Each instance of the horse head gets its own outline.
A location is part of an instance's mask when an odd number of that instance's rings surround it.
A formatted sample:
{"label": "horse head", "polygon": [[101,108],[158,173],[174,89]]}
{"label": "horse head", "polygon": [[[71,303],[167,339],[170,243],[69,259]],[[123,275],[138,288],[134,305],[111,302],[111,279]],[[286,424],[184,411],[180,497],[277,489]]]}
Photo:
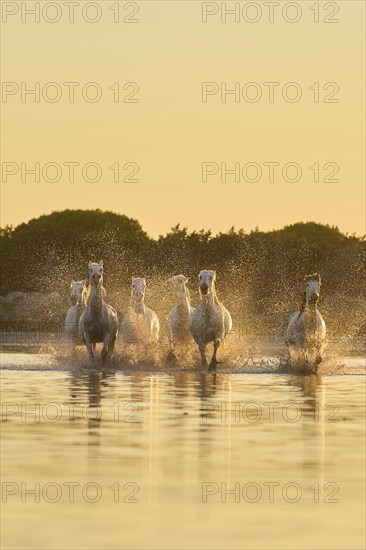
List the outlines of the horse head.
{"label": "horse head", "polygon": [[216,272],[214,271],[208,270],[204,270],[200,272],[199,277],[199,288],[201,295],[205,296],[209,294],[214,292],[215,286],[216,276]]}
{"label": "horse head", "polygon": [[305,288],[306,300],[308,303],[315,304],[318,302],[320,294],[321,278],[319,273],[314,273],[305,277]]}
{"label": "horse head", "polygon": [[89,262],[88,269],[89,267],[89,279],[90,285],[102,285],[103,281],[103,260],[102,260],[98,263]]}
{"label": "horse head", "polygon": [[138,278],[132,277],[131,288],[131,297],[135,302],[139,303],[143,303],[145,296],[146,285],[146,281],[145,278]]}
{"label": "horse head", "polygon": [[75,306],[77,303],[81,301],[81,298],[86,284],[86,280],[77,281],[73,280],[71,280],[70,287],[70,299],[71,303]]}
{"label": "horse head", "polygon": [[173,289],[176,293],[180,295],[181,293],[186,291],[186,286],[189,280],[189,278],[184,276],[185,275],[180,274],[180,275],[173,276],[168,279],[167,282]]}

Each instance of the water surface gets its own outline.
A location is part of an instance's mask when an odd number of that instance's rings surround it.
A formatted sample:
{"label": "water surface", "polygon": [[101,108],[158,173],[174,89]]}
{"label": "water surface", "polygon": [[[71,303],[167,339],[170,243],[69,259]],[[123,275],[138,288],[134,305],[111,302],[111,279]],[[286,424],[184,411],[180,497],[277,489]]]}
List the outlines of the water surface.
{"label": "water surface", "polygon": [[[107,549],[111,548],[172,549],[200,548],[255,549],[356,549],[364,547],[365,383],[364,376],[303,376],[288,374],[267,374],[189,371],[165,372],[102,371],[74,366],[74,370],[55,370],[51,357],[43,357],[42,369],[22,370],[1,370],[2,404],[2,547],[8,549]],[[14,355],[3,355],[2,366],[16,366]]]}

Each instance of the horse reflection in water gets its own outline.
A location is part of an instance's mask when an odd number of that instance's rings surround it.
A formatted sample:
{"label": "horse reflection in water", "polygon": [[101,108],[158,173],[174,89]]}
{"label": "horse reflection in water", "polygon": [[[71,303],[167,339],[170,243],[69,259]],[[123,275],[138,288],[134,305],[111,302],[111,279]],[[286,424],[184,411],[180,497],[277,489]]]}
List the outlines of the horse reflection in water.
{"label": "horse reflection in water", "polygon": [[296,387],[300,390],[302,399],[301,413],[302,437],[302,451],[300,455],[302,458],[302,467],[304,478],[319,483],[319,487],[321,502],[323,493],[326,468],[326,438],[325,425],[329,422],[337,421],[334,408],[334,404],[327,404],[325,398],[326,390],[321,376],[312,374],[306,375],[291,375],[288,380],[289,386]]}
{"label": "horse reflection in water", "polygon": [[71,372],[71,384],[70,388],[71,394],[71,405],[75,411],[75,416],[81,413],[82,421],[87,423],[88,429],[88,446],[99,446],[99,438],[100,434],[99,430],[103,419],[102,406],[103,388],[107,391],[110,389],[109,380],[113,379],[115,373],[111,372],[85,369]]}
{"label": "horse reflection in water", "polygon": [[[109,467],[115,468],[122,477],[135,476],[144,486],[147,502],[158,502],[162,470],[171,476],[177,466],[183,476],[189,476],[191,471],[196,471],[198,479],[214,479],[219,464],[221,475],[220,480],[232,488],[237,480],[234,475],[238,467],[238,455],[246,448],[246,455],[241,458],[244,471],[258,453],[249,443],[259,437],[265,429],[269,438],[278,438],[282,432],[287,432],[284,441],[288,441],[288,423],[284,421],[280,409],[276,410],[275,423],[270,423],[265,415],[254,422],[247,421],[251,414],[243,415],[243,408],[238,419],[237,405],[256,402],[260,405],[261,385],[252,378],[246,382],[224,374],[195,372],[155,373],[136,372],[129,374],[84,370],[72,372],[72,401],[76,405],[82,404],[88,411],[81,421],[87,422],[88,458],[92,460],[92,466],[102,472],[106,457],[111,456]],[[311,485],[317,482],[321,491],[324,485],[325,471],[325,426],[324,421],[325,391],[321,377],[296,375],[284,376],[272,375],[275,388],[275,402],[282,393],[281,405],[287,404],[301,410],[301,415],[293,426],[296,441],[294,445],[299,447],[295,463],[293,457],[288,456],[289,466]],[[273,467],[282,480],[284,455],[278,457],[265,453],[254,472],[257,477],[268,467]],[[171,461],[174,452],[179,454],[179,465],[175,466]],[[116,403],[120,404],[118,422],[115,418]],[[262,412],[269,409],[262,407]]]}

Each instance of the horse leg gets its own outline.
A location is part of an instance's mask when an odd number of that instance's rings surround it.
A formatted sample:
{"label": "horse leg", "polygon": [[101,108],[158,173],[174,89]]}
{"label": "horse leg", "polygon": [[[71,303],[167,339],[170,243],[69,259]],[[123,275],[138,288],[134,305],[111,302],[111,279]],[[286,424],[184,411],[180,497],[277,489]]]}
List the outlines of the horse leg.
{"label": "horse leg", "polygon": [[73,326],[71,331],[69,331],[68,338],[69,339],[70,355],[71,355],[73,359],[75,359],[77,355],[76,350],[76,344],[77,334],[75,326],[74,328]]}
{"label": "horse leg", "polygon": [[110,341],[108,347],[108,351],[109,353],[113,353],[115,345],[116,340],[115,336],[113,339],[111,336]]}
{"label": "horse leg", "polygon": [[317,368],[320,363],[321,363],[322,359],[322,347],[323,346],[319,345],[315,348],[314,353],[314,370],[316,371]]}
{"label": "horse leg", "polygon": [[170,349],[170,353],[173,354],[174,354],[175,350],[175,344],[173,336],[170,333],[169,337]]}
{"label": "horse leg", "polygon": [[317,366],[322,360],[323,355],[326,345],[324,341],[318,341],[315,350],[315,354],[314,365]]}
{"label": "horse leg", "polygon": [[84,334],[84,341],[88,351],[88,354],[90,363],[93,363],[95,358],[93,351],[93,345],[89,337],[90,336],[85,333]]}
{"label": "horse leg", "polygon": [[198,345],[201,356],[202,362],[202,366],[207,368],[208,366],[208,364],[205,353],[205,347],[206,347],[204,343],[200,342]]}
{"label": "horse leg", "polygon": [[173,360],[177,359],[177,357],[175,351],[175,344],[174,339],[172,334],[170,332],[169,337],[170,351],[168,352],[167,359],[169,360]]}
{"label": "horse leg", "polygon": [[103,346],[101,354],[102,358],[102,366],[104,366],[106,360],[108,355],[108,351],[110,342],[110,333],[108,332],[105,336],[103,340]]}
{"label": "horse leg", "polygon": [[68,323],[65,326],[66,343],[67,345],[68,350],[71,356],[74,356],[74,351],[75,347],[74,340],[75,342],[74,333],[74,326]]}
{"label": "horse leg", "polygon": [[210,364],[209,363],[209,368],[215,368],[217,364],[217,357],[216,359],[218,349],[219,349],[221,341],[219,338],[215,338],[214,343],[214,350]]}
{"label": "horse leg", "polygon": [[108,353],[109,359],[111,359],[113,354],[116,340],[116,337],[111,337],[110,341],[109,342],[108,349]]}

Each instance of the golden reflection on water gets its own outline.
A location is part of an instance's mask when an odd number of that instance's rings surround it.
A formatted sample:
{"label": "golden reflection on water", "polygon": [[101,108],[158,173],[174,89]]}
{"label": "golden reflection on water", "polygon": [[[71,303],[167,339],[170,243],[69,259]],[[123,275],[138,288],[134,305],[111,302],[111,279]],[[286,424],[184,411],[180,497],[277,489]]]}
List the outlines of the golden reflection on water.
{"label": "golden reflection on water", "polygon": [[[365,378],[360,376],[233,375],[214,373],[130,373],[78,370],[71,372],[2,372],[2,497],[2,547],[7,548],[54,548],[61,549],[96,548],[172,548],[325,549],[364,548],[364,420]],[[88,482],[101,488],[101,498],[93,503],[81,492]],[[54,503],[41,492],[48,482],[61,488],[61,498]],[[64,483],[79,483],[72,503]],[[35,487],[39,482],[39,502],[24,490]],[[4,483],[10,483],[14,494],[4,494]],[[40,403],[40,413],[36,415],[35,403]],[[270,485],[274,492],[270,499]]]}

